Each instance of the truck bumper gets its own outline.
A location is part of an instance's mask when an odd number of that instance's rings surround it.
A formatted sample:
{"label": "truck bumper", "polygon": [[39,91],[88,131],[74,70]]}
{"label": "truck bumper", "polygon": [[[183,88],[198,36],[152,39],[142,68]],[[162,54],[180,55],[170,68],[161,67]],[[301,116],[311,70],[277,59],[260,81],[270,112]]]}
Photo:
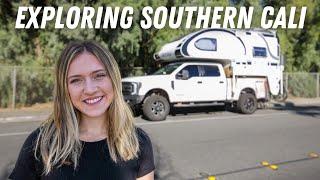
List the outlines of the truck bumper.
{"label": "truck bumper", "polygon": [[124,95],[124,98],[127,103],[131,106],[133,106],[141,103],[144,97],[145,96],[137,95]]}

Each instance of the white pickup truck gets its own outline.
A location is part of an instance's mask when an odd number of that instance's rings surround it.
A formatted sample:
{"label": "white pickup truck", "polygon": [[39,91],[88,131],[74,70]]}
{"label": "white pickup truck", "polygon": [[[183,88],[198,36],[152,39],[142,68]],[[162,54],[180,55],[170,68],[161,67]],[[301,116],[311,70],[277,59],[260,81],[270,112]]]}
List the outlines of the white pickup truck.
{"label": "white pickup truck", "polygon": [[[227,103],[236,106],[241,113],[250,114],[255,112],[259,101],[264,102],[269,100],[270,95],[282,95],[282,78],[283,64],[280,60],[279,53],[275,56],[272,54],[279,51],[278,41],[274,33],[254,30],[239,33],[231,30],[221,29],[207,29],[192,34],[164,46],[159,53],[155,54],[155,59],[168,63],[151,75],[124,78],[122,81],[125,100],[134,108],[141,108],[144,116],[148,119],[155,121],[164,120],[169,113],[171,107],[200,106],[206,106]],[[252,45],[250,41],[245,39],[250,35],[254,36],[257,45]],[[259,33],[264,34],[262,38],[263,43],[259,43]],[[228,37],[228,35],[235,37],[233,42]],[[229,49],[229,53],[223,52]],[[237,42],[240,38],[241,43]],[[226,45],[222,42],[228,42]],[[267,40],[263,38],[267,36]]]}

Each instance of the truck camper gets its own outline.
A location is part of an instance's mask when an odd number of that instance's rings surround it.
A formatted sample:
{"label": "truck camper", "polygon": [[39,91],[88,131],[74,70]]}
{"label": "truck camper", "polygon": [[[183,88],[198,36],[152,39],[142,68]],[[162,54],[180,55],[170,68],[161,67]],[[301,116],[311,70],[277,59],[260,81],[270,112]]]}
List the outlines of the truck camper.
{"label": "truck camper", "polygon": [[164,120],[168,114],[171,107],[215,105],[220,103],[229,104],[236,107],[241,112],[247,114],[254,113],[257,108],[259,102],[268,102],[271,96],[279,96],[283,95],[283,81],[282,77],[284,64],[280,54],[280,48],[278,39],[275,31],[259,29],[240,30],[236,29],[204,29],[185,36],[180,39],[164,45],[159,52],[154,55],[155,61],[166,65],[151,75],[136,77],[123,78],[123,91],[126,101],[135,108],[141,108],[145,117],[151,120]]}

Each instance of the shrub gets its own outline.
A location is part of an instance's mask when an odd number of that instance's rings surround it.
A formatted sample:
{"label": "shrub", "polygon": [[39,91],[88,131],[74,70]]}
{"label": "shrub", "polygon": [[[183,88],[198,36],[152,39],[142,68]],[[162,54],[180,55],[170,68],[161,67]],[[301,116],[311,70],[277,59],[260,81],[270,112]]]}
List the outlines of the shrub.
{"label": "shrub", "polygon": [[316,74],[306,73],[292,73],[294,74],[289,74],[288,79],[288,92],[292,95],[298,97],[308,97],[306,98],[316,97]]}

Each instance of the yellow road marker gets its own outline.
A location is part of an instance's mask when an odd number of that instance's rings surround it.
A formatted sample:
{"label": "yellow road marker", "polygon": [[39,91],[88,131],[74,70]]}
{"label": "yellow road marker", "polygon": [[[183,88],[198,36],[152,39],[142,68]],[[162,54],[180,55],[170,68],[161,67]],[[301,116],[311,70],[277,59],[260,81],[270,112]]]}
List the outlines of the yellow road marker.
{"label": "yellow road marker", "polygon": [[319,155],[313,152],[311,152],[311,154],[310,152],[308,156],[312,158],[318,158],[319,156]]}
{"label": "yellow road marker", "polygon": [[210,176],[209,175],[208,180],[216,180],[216,177],[214,176]]}
{"label": "yellow road marker", "polygon": [[261,165],[265,166],[269,166],[270,165],[269,162],[265,161],[263,161],[262,160]]}
{"label": "yellow road marker", "polygon": [[276,165],[268,165],[270,166],[267,166],[273,170],[278,170],[278,166]]}

